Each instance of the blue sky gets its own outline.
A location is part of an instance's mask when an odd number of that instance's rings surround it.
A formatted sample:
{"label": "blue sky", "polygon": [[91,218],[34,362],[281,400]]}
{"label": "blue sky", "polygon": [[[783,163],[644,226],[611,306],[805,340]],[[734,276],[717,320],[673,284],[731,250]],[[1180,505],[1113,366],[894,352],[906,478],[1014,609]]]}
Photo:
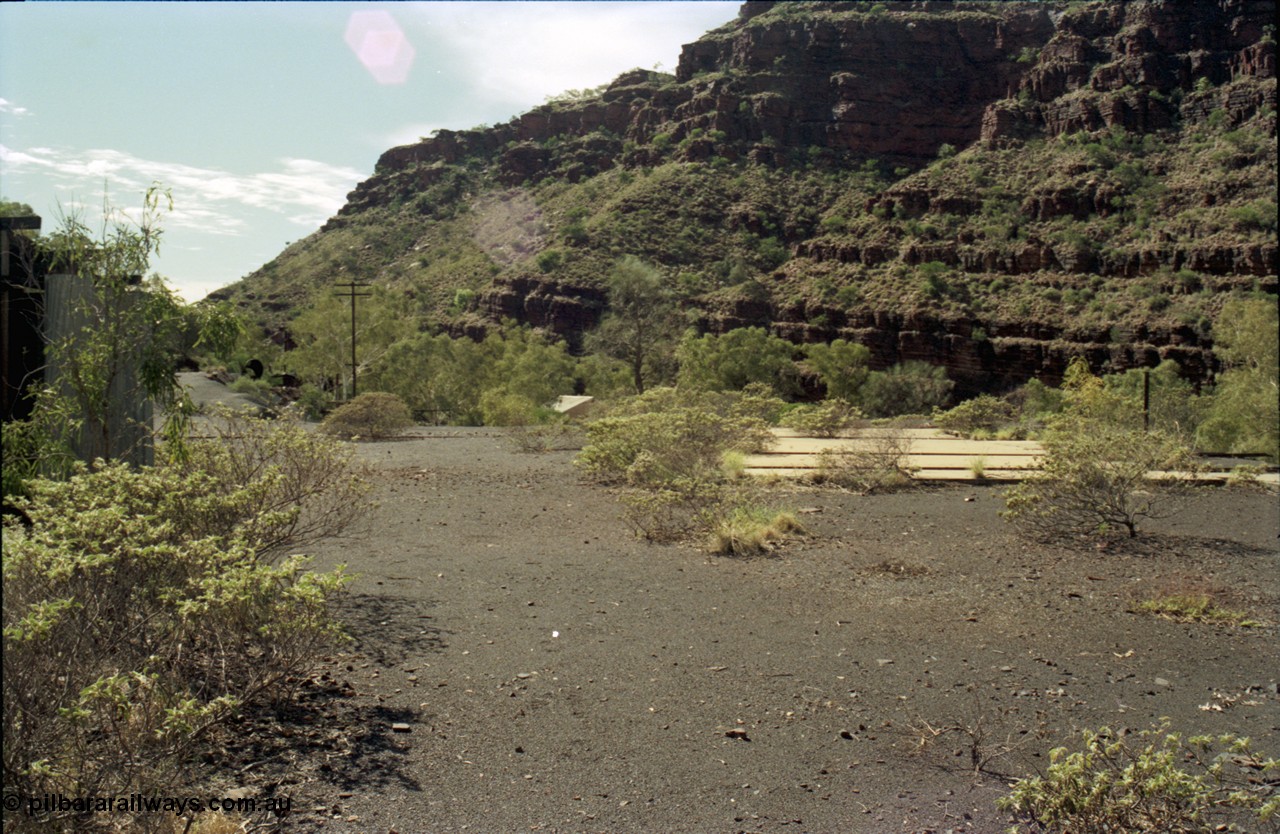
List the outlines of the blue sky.
{"label": "blue sky", "polygon": [[369,176],[380,153],[441,128],[460,129],[504,121],[567,89],[597,86],[636,66],[674,71],[682,45],[736,16],[738,2],[625,2],[223,3],[0,3],[0,195],[29,204],[44,218],[44,231],[56,228],[60,213],[79,213],[96,223],[106,196],[118,208],[135,211],[153,180],[171,189],[175,210],[164,218],[163,248],[153,266],[189,302],[242,277],[318,227],[341,206],[355,184]]}

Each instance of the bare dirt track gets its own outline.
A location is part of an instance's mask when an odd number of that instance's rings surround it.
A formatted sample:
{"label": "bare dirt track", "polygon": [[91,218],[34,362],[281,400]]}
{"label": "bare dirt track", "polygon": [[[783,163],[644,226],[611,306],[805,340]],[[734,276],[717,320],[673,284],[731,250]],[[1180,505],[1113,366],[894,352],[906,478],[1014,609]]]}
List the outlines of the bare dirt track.
{"label": "bare dirt track", "polygon": [[779,487],[777,503],[803,509],[810,536],[764,558],[713,558],[690,546],[651,546],[631,536],[614,495],[579,480],[570,453],[520,454],[494,430],[419,429],[420,438],[357,446],[375,470],[377,506],[364,536],[313,550],[319,569],[345,563],[358,576],[342,611],[353,639],[301,693],[303,706],[257,716],[244,743],[229,752],[245,784],[293,798],[284,831],[420,834],[440,832],[1000,832],[1009,822],[993,805],[1008,776],[1030,774],[1078,727],[1146,728],[1165,715],[1178,730],[1248,734],[1265,753],[1280,754],[1277,631],[1179,624],[1128,611],[1142,591],[1166,581],[1203,580],[1227,589],[1260,619],[1280,620],[1280,505],[1274,495],[1207,487],[1178,517],[1157,523],[1137,547],[1030,545],[999,520],[999,489],[962,484],[873,497]]}

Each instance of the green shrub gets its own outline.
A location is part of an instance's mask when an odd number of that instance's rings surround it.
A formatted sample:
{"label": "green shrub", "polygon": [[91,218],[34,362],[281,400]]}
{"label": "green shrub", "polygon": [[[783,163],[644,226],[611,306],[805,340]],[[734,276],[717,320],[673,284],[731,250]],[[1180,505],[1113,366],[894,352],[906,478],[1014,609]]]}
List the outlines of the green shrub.
{"label": "green shrub", "polygon": [[383,392],[371,392],[360,395],[330,413],[321,424],[320,432],[348,439],[381,439],[398,435],[414,424],[407,405],[399,396]]}
{"label": "green shrub", "polygon": [[[54,794],[70,796],[178,795],[196,785],[198,756],[214,728],[244,703],[285,694],[289,679],[303,675],[338,633],[330,611],[345,582],[341,572],[319,575],[304,571],[305,559],[294,556],[276,564],[258,544],[259,532],[277,524],[266,518],[282,511],[259,507],[253,498],[271,490],[267,484],[228,483],[216,475],[172,466],[135,470],[121,464],[101,464],[93,472],[81,465],[69,481],[30,481],[30,496],[18,504],[32,521],[26,532],[6,525],[3,543],[4,628],[3,633],[4,778],[7,789],[27,796]],[[261,479],[274,485],[286,477],[278,471]],[[91,831],[91,820],[76,828]]]}
{"label": "green shrub", "polygon": [[1165,725],[1127,737],[1107,728],[1082,733],[1082,749],[1070,753],[1065,746],[1052,750],[1046,775],[1016,780],[1009,795],[997,801],[1000,808],[1016,813],[1020,824],[1010,832],[1059,832],[1063,834],[1110,834],[1114,832],[1192,832],[1260,830],[1252,826],[1274,817],[1280,810],[1280,796],[1265,775],[1280,770],[1280,762],[1252,753],[1248,740],[1230,734],[1184,738]]}
{"label": "green shrub", "polygon": [[740,390],[752,382],[765,383],[781,394],[787,392],[794,384],[793,346],[787,341],[768,334],[763,328],[738,328],[722,335],[707,334],[699,337],[691,333],[682,341],[677,351],[680,386],[712,391]]}
{"label": "green shrub", "polygon": [[574,463],[598,482],[627,486],[632,489],[623,496],[626,520],[640,537],[661,541],[682,537],[707,524],[708,512],[725,502],[726,455],[734,452],[747,453],[757,451],[773,441],[767,425],[758,415],[762,398],[715,392],[688,392],[658,388],[614,406],[610,414],[586,425],[587,442]]}
{"label": "green shrub", "polygon": [[1043,428],[1050,417],[1061,412],[1064,402],[1063,393],[1058,389],[1047,386],[1038,379],[1031,379],[1018,389],[1009,395],[1009,399],[1017,412],[1020,425],[1029,432],[1035,432]]}
{"label": "green shrub", "polygon": [[[1005,518],[1034,535],[1043,537],[1070,534],[1104,534],[1123,529],[1131,537],[1136,536],[1141,519],[1164,517],[1174,511],[1196,466],[1187,445],[1180,437],[1160,430],[1142,431],[1140,420],[1135,422],[1133,404],[1105,388],[1101,380],[1088,374],[1080,364],[1068,371],[1066,411],[1054,418],[1041,441],[1046,451],[1039,473],[1005,492]],[[1159,481],[1151,479],[1154,472],[1164,473]]]}
{"label": "green shrub", "polygon": [[860,410],[841,399],[829,399],[819,404],[798,406],[789,411],[782,420],[781,424],[807,435],[817,437],[833,437],[852,426],[865,416]]}
{"label": "green shrub", "polygon": [[314,385],[308,383],[301,387],[296,404],[302,411],[306,419],[316,421],[322,420],[333,405],[332,397],[324,390]]}
{"label": "green shrub", "polygon": [[805,351],[808,364],[816,371],[827,390],[827,398],[857,402],[869,374],[870,351],[866,346],[841,339],[837,339],[828,344],[817,343],[806,346]]}
{"label": "green shrub", "polygon": [[588,474],[605,483],[623,483],[646,488],[668,488],[678,484],[686,487],[719,480],[723,455],[728,451],[754,452],[771,441],[766,424],[755,418],[722,416],[704,408],[684,407],[670,410],[627,416],[606,417],[589,423],[586,428],[588,442],[575,463]]}
{"label": "green shrub", "polygon": [[948,379],[944,368],[917,361],[909,361],[894,366],[886,371],[872,371],[861,389],[857,403],[870,415],[876,417],[888,417],[911,414],[926,414],[939,407],[946,405],[954,384]]}
{"label": "green shrub", "polygon": [[540,271],[544,273],[550,273],[555,271],[562,266],[564,259],[564,255],[562,251],[557,249],[546,249],[539,253],[536,259],[536,263]]}
{"label": "green shrub", "polygon": [[817,483],[831,485],[863,494],[886,492],[904,489],[912,485],[912,471],[908,460],[912,442],[906,431],[897,427],[884,427],[871,430],[835,449],[820,452],[818,468],[812,479]]}
{"label": "green shrub", "polygon": [[966,437],[972,437],[978,431],[994,432],[1015,421],[1014,407],[1006,401],[988,394],[983,394],[961,403],[948,411],[935,411],[932,420],[938,428]]}
{"label": "green shrub", "polygon": [[727,414],[733,417],[752,418],[773,426],[778,423],[781,415],[787,404],[775,394],[772,387],[763,383],[756,382],[747,384],[739,393],[729,392],[723,398],[727,403]]}
{"label": "green shrub", "polygon": [[1181,378],[1179,365],[1173,360],[1166,360],[1154,369],[1131,369],[1121,374],[1113,374],[1103,377],[1103,384],[1106,390],[1126,400],[1122,419],[1131,420],[1133,428],[1142,425],[1142,409],[1145,384],[1148,395],[1148,409],[1147,422],[1149,426],[1190,440],[1202,419],[1207,402],[1196,395],[1190,383]]}
{"label": "green shrub", "polygon": [[1280,460],[1280,318],[1274,298],[1228,301],[1215,324],[1216,352],[1225,367],[1214,390],[1203,422],[1198,429],[1198,442],[1217,452],[1264,453],[1274,461]]}
{"label": "green shrub", "polygon": [[231,382],[228,387],[230,391],[244,395],[258,405],[269,407],[276,405],[279,399],[270,384],[264,379],[254,379],[247,375],[241,375]]}

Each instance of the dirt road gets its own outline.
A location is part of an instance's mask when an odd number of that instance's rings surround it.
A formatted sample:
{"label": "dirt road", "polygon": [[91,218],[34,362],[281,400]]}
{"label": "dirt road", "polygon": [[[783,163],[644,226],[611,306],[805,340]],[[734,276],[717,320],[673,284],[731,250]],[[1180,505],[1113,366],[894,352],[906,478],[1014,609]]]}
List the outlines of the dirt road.
{"label": "dirt road", "polygon": [[260,717],[255,742],[244,745],[245,781],[293,797],[290,832],[442,832],[998,832],[1008,822],[993,806],[1007,775],[1031,773],[1074,729],[1107,725],[1144,729],[1164,715],[1183,731],[1247,733],[1265,750],[1280,754],[1276,630],[1184,625],[1129,612],[1132,602],[1162,582],[1204,582],[1227,589],[1240,604],[1275,623],[1280,596],[1279,513],[1275,496],[1210,488],[1137,549],[1029,546],[1001,522],[996,489],[958,485],[876,497],[812,491],[778,492],[776,503],[801,508],[811,535],[771,556],[747,560],[710,557],[693,547],[647,545],[630,535],[613,495],[579,481],[569,453],[517,454],[492,430],[424,430],[421,439],[358,446],[376,471],[378,506],[365,537],[315,550],[319,568],[344,563],[359,575],[343,612],[355,641],[326,664],[323,685],[303,692],[312,709]]}

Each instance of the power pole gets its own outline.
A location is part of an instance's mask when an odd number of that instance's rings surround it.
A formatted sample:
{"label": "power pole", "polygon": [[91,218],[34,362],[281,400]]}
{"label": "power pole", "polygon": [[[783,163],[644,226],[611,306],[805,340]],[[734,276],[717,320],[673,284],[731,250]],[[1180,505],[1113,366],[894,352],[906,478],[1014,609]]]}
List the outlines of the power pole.
{"label": "power pole", "polygon": [[370,297],[372,293],[362,292],[357,292],[357,288],[368,288],[371,284],[352,281],[350,282],[337,284],[336,287],[343,288],[335,295],[345,295],[350,298],[351,312],[351,363],[352,376],[351,399],[355,398],[357,394],[356,309],[356,297]]}

